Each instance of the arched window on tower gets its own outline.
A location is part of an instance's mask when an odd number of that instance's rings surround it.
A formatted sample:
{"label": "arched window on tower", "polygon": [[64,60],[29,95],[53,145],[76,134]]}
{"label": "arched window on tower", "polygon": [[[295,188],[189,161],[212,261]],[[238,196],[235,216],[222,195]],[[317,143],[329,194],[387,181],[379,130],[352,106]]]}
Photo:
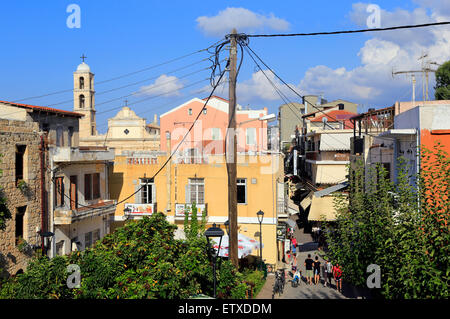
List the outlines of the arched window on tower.
{"label": "arched window on tower", "polygon": [[84,77],[80,77],[79,80],[79,87],[80,89],[84,89]]}
{"label": "arched window on tower", "polygon": [[84,95],[80,95],[79,98],[79,106],[80,108],[84,108],[85,106],[85,99]]}

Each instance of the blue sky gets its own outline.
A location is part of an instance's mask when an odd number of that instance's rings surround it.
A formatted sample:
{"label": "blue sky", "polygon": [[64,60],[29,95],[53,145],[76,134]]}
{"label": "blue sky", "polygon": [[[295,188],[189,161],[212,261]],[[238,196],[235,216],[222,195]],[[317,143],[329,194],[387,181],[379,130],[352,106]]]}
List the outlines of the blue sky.
{"label": "blue sky", "polygon": [[[72,74],[81,61],[79,57],[84,53],[97,82],[148,67],[206,47],[219,40],[229,25],[235,25],[240,32],[257,33],[284,33],[309,32],[364,28],[369,14],[365,10],[369,2],[345,1],[161,1],[74,1],[54,1],[42,2],[22,1],[2,1],[0,5],[0,31],[3,47],[0,51],[0,100],[15,101],[24,98],[73,88]],[[327,100],[342,98],[361,104],[362,108],[390,106],[397,100],[409,100],[411,96],[411,81],[405,76],[393,79],[391,75],[392,68],[419,68],[418,56],[423,52],[428,53],[430,60],[441,63],[450,58],[450,26],[414,32],[328,36],[305,38],[251,38],[250,45],[283,79],[297,88],[299,92],[312,94],[323,93]],[[120,97],[139,92],[127,98],[129,104],[137,113],[151,121],[154,113],[160,114],[195,96],[207,97],[208,62],[202,62],[178,72],[168,73],[207,58],[204,52],[170,64],[115,81],[95,86],[99,132],[105,132],[107,119],[115,115],[125,99]],[[450,20],[450,5],[438,0],[416,0],[412,1],[375,1],[381,10],[380,19],[382,27],[395,25]],[[255,108],[267,106],[274,113],[282,101],[273,91],[249,57],[245,55],[243,66],[238,79],[238,103]],[[68,110],[72,109],[72,93],[65,93],[22,102],[31,104],[46,105]],[[65,11],[72,2],[81,8],[81,28],[68,28],[66,22],[70,14]],[[127,85],[133,82],[141,84],[100,94],[101,92]],[[417,95],[421,98],[421,80],[418,74]],[[217,94],[227,98],[226,88],[219,88]],[[292,101],[298,100],[295,96],[289,95]],[[134,101],[145,100],[135,105]],[[432,77],[430,87],[435,84]],[[184,76],[202,70],[192,75]]]}

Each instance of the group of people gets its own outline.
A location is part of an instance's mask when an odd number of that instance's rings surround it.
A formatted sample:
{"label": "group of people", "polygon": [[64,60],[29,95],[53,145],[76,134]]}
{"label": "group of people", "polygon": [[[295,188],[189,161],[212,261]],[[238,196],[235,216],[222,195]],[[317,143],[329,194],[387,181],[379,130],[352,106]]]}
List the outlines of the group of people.
{"label": "group of people", "polygon": [[[312,259],[310,254],[308,254],[308,258],[305,260],[304,265],[306,270],[305,275],[308,284],[312,285],[313,283],[316,285],[320,283],[320,277],[321,263],[318,259],[318,256],[315,256],[315,260]],[[334,278],[336,285],[337,290],[340,292],[342,291],[342,268],[337,262],[336,265],[332,265],[330,261],[327,261],[324,266],[324,276],[325,274],[324,283],[325,288],[328,281],[331,287],[331,279]]]}

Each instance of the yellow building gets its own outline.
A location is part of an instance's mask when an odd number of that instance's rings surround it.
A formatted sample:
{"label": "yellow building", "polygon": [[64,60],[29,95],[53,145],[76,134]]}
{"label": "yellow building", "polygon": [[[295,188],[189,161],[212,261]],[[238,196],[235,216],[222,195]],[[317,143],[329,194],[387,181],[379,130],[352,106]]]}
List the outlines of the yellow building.
{"label": "yellow building", "polygon": [[[173,158],[153,180],[152,176],[163,166],[167,159],[167,155],[163,155],[159,152],[130,152],[126,155],[116,155],[115,161],[110,173],[110,195],[120,203],[117,207],[115,215],[114,227],[122,226],[127,218],[138,219],[157,211],[165,213],[168,220],[183,228],[185,207],[190,207],[190,203],[195,202],[199,210],[199,216],[205,209],[207,216],[207,227],[215,223],[225,230],[224,223],[228,218],[228,187],[226,165],[223,155],[211,155],[199,164],[184,164]],[[261,210],[265,213],[262,225],[263,258],[267,263],[275,264],[277,259],[277,247],[276,232],[278,216],[284,214],[284,195],[282,191],[283,179],[282,157],[278,154],[267,153],[263,155],[239,155],[237,167],[238,199],[238,231],[245,236],[259,240],[259,224],[256,213]],[[252,254],[256,256],[260,253],[255,250]],[[130,212],[124,213],[126,207]]]}

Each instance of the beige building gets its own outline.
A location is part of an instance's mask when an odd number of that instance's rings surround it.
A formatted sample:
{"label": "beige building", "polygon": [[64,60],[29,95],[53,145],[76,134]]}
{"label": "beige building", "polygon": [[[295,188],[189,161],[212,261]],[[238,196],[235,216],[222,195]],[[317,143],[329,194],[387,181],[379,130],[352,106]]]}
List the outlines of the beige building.
{"label": "beige building", "polygon": [[94,75],[86,63],[82,62],[74,73],[74,111],[84,115],[79,122],[80,133],[79,137],[80,145],[85,146],[99,146],[110,147],[115,149],[116,154],[120,154],[124,151],[137,150],[159,150],[160,144],[160,134],[156,114],[153,123],[147,124],[145,119],[140,117],[132,110],[128,106],[124,106],[114,117],[109,119],[107,131],[105,134],[99,134],[97,130],[96,120],[94,80]]}
{"label": "beige building", "polygon": [[22,272],[26,269],[27,263],[32,254],[34,249],[41,247],[41,238],[38,233],[41,229],[44,222],[41,218],[42,214],[41,197],[41,180],[40,155],[41,135],[37,123],[14,120],[0,119],[0,171],[0,196],[6,200],[6,207],[12,218],[6,220],[6,228],[0,231],[0,277],[7,277]]}

